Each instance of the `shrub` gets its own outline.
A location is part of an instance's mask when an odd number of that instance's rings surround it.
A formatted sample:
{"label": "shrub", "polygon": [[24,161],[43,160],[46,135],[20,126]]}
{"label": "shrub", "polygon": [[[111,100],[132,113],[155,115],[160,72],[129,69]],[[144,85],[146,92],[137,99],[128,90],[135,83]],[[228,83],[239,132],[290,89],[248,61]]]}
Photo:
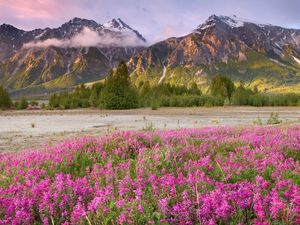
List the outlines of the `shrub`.
{"label": "shrub", "polygon": [[26,98],[22,98],[21,101],[19,101],[15,102],[15,105],[16,109],[20,110],[27,109],[29,104]]}
{"label": "shrub", "polygon": [[278,124],[282,123],[282,120],[279,119],[279,114],[277,112],[273,113],[275,112],[271,112],[270,116],[267,122],[267,124]]}

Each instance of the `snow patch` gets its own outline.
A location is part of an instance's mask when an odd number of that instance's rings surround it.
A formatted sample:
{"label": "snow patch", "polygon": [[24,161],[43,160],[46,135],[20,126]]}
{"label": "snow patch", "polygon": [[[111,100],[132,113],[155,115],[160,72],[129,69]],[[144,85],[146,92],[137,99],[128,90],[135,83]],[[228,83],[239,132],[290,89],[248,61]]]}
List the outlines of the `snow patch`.
{"label": "snow patch", "polygon": [[71,62],[68,62],[67,69],[66,75],[67,74],[71,73],[70,72]]}
{"label": "snow patch", "polygon": [[240,27],[244,26],[245,21],[244,21],[241,19],[235,16],[233,17],[235,18],[233,18],[226,16],[220,16],[221,20],[231,27],[234,28]]}
{"label": "snow patch", "polygon": [[276,43],[275,41],[275,45],[281,50],[282,50],[282,48],[277,41]]}
{"label": "snow patch", "polygon": [[166,75],[167,69],[165,65],[163,68],[163,72],[162,76],[159,81],[158,84],[160,84],[162,82]]}
{"label": "snow patch", "polygon": [[208,24],[202,27],[201,25],[200,30],[205,30],[209,28],[214,26],[216,24]]}
{"label": "snow patch", "polygon": [[45,31],[44,31],[40,34],[36,36],[35,35],[35,39],[38,39],[42,37],[47,31],[46,29]]}
{"label": "snow patch", "polygon": [[292,56],[293,59],[299,64],[300,64],[300,59],[296,58],[298,57]]}
{"label": "snow patch", "polygon": [[285,67],[287,66],[277,60],[270,58],[269,58],[271,61],[281,66]]}
{"label": "snow patch", "polygon": [[218,20],[218,19],[230,26],[232,28],[242,27],[246,24],[244,23],[250,23],[255,24],[260,27],[263,28],[266,26],[272,25],[270,24],[263,24],[253,21],[248,20],[243,18],[237,17],[236,15],[226,16],[219,16],[213,15],[207,20],[206,20],[204,24],[203,24],[198,28],[202,29],[200,30],[209,28],[212,25],[214,25],[214,21]]}
{"label": "snow patch", "polygon": [[110,29],[111,30],[118,31],[128,29],[129,31],[129,27],[126,26],[122,20],[118,18],[119,19],[114,19],[110,21],[103,24],[104,28]]}

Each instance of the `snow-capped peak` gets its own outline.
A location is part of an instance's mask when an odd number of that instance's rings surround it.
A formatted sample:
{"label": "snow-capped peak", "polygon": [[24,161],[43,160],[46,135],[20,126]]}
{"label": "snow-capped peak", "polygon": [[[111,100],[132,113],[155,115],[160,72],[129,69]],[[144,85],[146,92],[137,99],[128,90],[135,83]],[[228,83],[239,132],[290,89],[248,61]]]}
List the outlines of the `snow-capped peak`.
{"label": "snow-capped peak", "polygon": [[240,18],[235,15],[230,16],[226,16],[220,15],[221,16],[213,15],[212,15],[202,24],[198,27],[198,29],[203,30],[214,26],[218,23],[224,23],[233,28],[243,27],[246,23],[250,23],[255,24],[258,26],[262,27],[266,26],[266,25],[258,23],[241,18]]}
{"label": "snow-capped peak", "polygon": [[130,27],[119,18],[115,19],[111,19],[113,20],[107,22],[103,24],[104,27],[110,29],[114,29],[121,30],[128,29],[132,30],[132,28]]}
{"label": "snow-capped peak", "polygon": [[212,15],[202,24],[197,29],[204,30],[211,27],[215,26],[217,23],[222,22],[228,25],[232,28],[240,27],[244,26],[245,21],[241,19],[234,15],[232,16],[234,17],[224,16],[220,16]]}
{"label": "snow-capped peak", "polygon": [[136,35],[137,35],[139,39],[140,39],[144,42],[146,42],[146,39],[136,30],[132,28],[124,22],[119,18],[115,19],[111,19],[113,20],[107,22],[103,24],[103,27],[107,29],[112,31],[123,32],[128,32],[126,31],[132,32]]}
{"label": "snow-capped peak", "polygon": [[241,27],[244,26],[244,23],[247,22],[239,18],[235,15],[233,17],[225,16],[221,16],[219,17],[222,21],[228,25],[233,28],[237,27]]}

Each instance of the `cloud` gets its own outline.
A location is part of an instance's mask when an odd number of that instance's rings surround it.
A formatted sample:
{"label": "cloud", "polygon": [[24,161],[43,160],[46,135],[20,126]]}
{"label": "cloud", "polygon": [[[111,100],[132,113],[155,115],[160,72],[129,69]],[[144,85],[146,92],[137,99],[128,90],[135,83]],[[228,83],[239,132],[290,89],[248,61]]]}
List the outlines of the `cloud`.
{"label": "cloud", "polygon": [[23,48],[46,48],[52,46],[63,48],[68,48],[89,47],[103,47],[110,46],[125,47],[142,46],[146,44],[140,40],[132,31],[115,32],[113,33],[109,32],[105,32],[99,33],[94,31],[87,27],[84,27],[81,32],[69,39],[62,39],[62,40],[54,38],[46,39],[46,40],[30,42],[23,45]]}

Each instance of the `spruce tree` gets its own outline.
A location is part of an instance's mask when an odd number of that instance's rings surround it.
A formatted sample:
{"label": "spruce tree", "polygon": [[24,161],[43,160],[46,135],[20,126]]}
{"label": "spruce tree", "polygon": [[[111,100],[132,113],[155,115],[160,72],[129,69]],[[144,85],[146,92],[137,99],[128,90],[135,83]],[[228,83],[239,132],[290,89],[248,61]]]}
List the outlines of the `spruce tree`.
{"label": "spruce tree", "polygon": [[117,68],[115,72],[111,72],[105,80],[104,87],[101,93],[100,98],[100,107],[107,109],[121,109],[138,108],[138,95],[137,91],[131,84],[129,78],[129,73],[126,64],[122,61]]}
{"label": "spruce tree", "polygon": [[234,93],[235,89],[235,87],[232,81],[228,78],[224,76],[218,75],[213,78],[210,88],[212,96],[219,96],[225,98],[223,99],[228,98],[231,100],[232,94]]}
{"label": "spruce tree", "polygon": [[12,106],[12,102],[8,94],[5,89],[1,86],[0,87],[0,108],[2,109],[6,109],[11,107]]}

